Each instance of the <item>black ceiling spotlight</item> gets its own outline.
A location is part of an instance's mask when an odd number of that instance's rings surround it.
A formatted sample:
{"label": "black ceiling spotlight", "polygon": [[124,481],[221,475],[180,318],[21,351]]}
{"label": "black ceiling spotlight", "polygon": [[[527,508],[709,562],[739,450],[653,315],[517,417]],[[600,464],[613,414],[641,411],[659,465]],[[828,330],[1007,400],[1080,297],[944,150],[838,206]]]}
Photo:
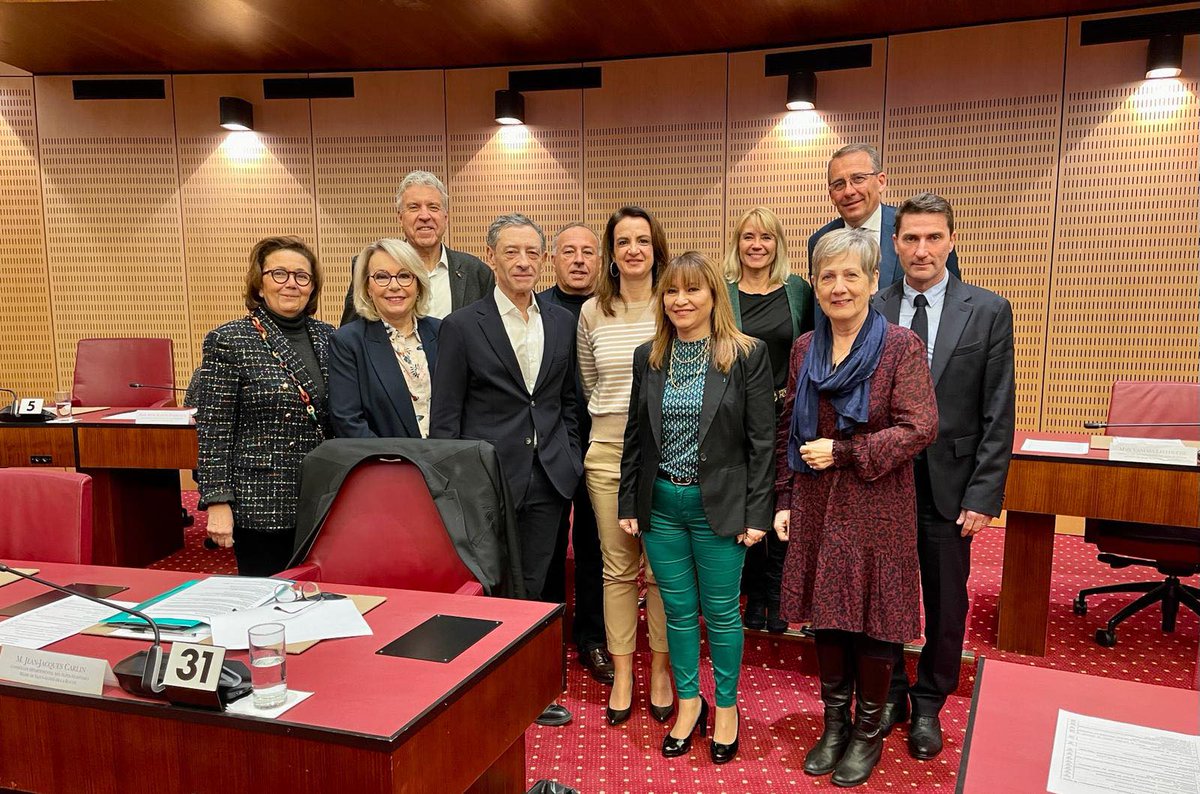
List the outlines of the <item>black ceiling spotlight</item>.
{"label": "black ceiling spotlight", "polygon": [[802,71],[788,74],[787,100],[786,105],[787,109],[792,111],[811,110],[815,109],[815,95],[816,81],[814,72]]}
{"label": "black ceiling spotlight", "polygon": [[1181,75],[1183,62],[1184,36],[1200,33],[1200,9],[1187,10],[1085,21],[1080,25],[1080,46],[1088,46],[1121,42],[1148,41],[1145,78],[1150,79],[1173,77]]}
{"label": "black ceiling spotlight", "polygon": [[1147,54],[1145,78],[1154,79],[1178,77],[1182,71],[1183,47],[1183,36],[1178,34],[1164,34],[1150,38]]}
{"label": "black ceiling spotlight", "polygon": [[495,92],[495,121],[502,125],[519,125],[524,123],[525,109],[524,95],[519,92],[507,89],[502,89]]}
{"label": "black ceiling spotlight", "polygon": [[601,86],[601,67],[580,67],[533,70],[510,72],[508,76],[508,88],[495,91],[495,120],[501,125],[512,125],[523,124],[525,116],[524,92],[597,88]]}
{"label": "black ceiling spotlight", "polygon": [[244,131],[253,130],[253,107],[250,102],[238,97],[222,96],[219,100],[219,110],[220,126],[226,130],[237,131]]}
{"label": "black ceiling spotlight", "polygon": [[788,76],[786,107],[789,111],[815,109],[816,97],[816,72],[870,67],[872,63],[872,44],[861,44],[800,51],[773,53],[765,56],[764,76]]}

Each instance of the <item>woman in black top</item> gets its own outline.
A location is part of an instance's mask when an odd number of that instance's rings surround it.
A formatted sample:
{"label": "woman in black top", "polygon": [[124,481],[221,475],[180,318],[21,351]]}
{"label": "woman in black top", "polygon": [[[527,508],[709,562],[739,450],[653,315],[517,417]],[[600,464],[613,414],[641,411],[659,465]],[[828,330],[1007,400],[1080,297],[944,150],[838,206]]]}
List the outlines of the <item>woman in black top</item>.
{"label": "woman in black top", "polygon": [[[813,329],[814,317],[812,289],[804,279],[791,273],[782,224],[770,209],[758,207],[744,213],[736,224],[725,262],[725,275],[735,320],[741,331],[766,343],[776,394],[776,411],[780,409],[787,383],[790,352],[794,339]],[[787,629],[787,623],[779,615],[780,590],[786,543],[769,532],[766,541],[748,550],[743,571],[742,591],[747,597],[744,621],[746,627],[780,634]]]}

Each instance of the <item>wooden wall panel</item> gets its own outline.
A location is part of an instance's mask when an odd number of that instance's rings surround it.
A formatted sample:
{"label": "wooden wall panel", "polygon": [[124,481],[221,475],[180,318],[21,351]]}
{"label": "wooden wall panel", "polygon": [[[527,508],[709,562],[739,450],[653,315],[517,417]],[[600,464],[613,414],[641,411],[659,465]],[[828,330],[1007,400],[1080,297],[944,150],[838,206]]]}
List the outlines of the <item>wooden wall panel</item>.
{"label": "wooden wall panel", "polygon": [[724,246],[727,55],[717,54],[600,63],[604,71],[602,88],[587,91],[584,98],[585,182],[585,219],[601,233],[612,212],[626,204],[639,204],[656,216],[665,228],[672,255],[691,249],[719,258]]}
{"label": "wooden wall panel", "polygon": [[[541,226],[549,239],[562,226],[583,218],[583,185],[581,128],[583,92],[576,90],[525,93],[526,125],[500,126],[494,120],[494,90],[507,87],[508,68],[451,71],[446,74],[448,149],[451,230],[454,247],[484,257],[487,226],[500,214],[522,212]],[[547,265],[542,270],[538,289],[554,284],[553,270]]]}
{"label": "wooden wall panel", "polygon": [[185,382],[192,369],[188,345],[188,307],[178,195],[177,159],[170,90],[164,100],[126,100],[74,101],[69,77],[36,77],[36,86],[49,279],[54,315],[59,383],[72,383],[76,342],[81,338],[133,336],[169,337],[174,341],[176,379]]}
{"label": "wooden wall panel", "polygon": [[[0,295],[4,308],[0,313],[0,387],[13,389],[23,396],[52,397],[57,377],[53,352],[53,332],[46,260],[38,155],[38,146],[32,77],[0,77],[0,172],[3,176],[0,198]],[[9,395],[0,395],[0,406],[8,403]]]}
{"label": "wooden wall panel", "polygon": [[1105,418],[1111,384],[1115,379],[1196,381],[1200,367],[1197,338],[1200,318],[1197,218],[1200,214],[1200,104],[1197,99],[1200,52],[1195,35],[1187,38],[1181,79],[1142,81],[1146,44],[1139,42],[1079,47],[1079,21],[1071,21],[1068,45],[1054,272],[1050,301],[1043,430],[1078,430],[1081,420]]}
{"label": "wooden wall panel", "polygon": [[[251,247],[264,236],[297,235],[317,249],[311,128],[308,100],[263,100],[261,75],[202,75],[174,77],[181,191],[191,315],[191,345],[196,365],[201,361],[201,345],[205,334],[213,328],[244,313],[243,288]],[[221,95],[238,96],[254,104],[254,132],[228,132],[218,127],[218,103]],[[325,310],[321,318],[336,323],[341,311]]]}
{"label": "wooden wall panel", "polygon": [[354,99],[316,99],[311,102],[317,217],[321,263],[326,266],[321,311],[326,318],[339,318],[350,273],[348,262],[368,244],[384,236],[402,237],[396,214],[396,189],[403,176],[414,169],[427,170],[446,178],[445,104],[443,71],[430,71],[361,73],[351,75],[355,81]]}
{"label": "wooden wall panel", "polygon": [[884,156],[889,182],[885,195],[892,204],[926,189],[947,197],[955,209],[958,254],[964,279],[1004,295],[1013,306],[1017,387],[1017,422],[1020,429],[1038,429],[1039,422],[1054,213],[1065,24],[1062,19],[892,37],[888,65],[888,101]]}
{"label": "wooden wall panel", "polygon": [[884,93],[887,57],[887,41],[879,40],[873,44],[872,67],[817,74],[817,110],[788,112],[785,108],[787,77],[764,77],[764,52],[733,53],[729,56],[728,163],[726,178],[726,219],[723,244],[727,247],[736,222],[743,212],[755,206],[765,206],[775,211],[783,223],[793,272],[807,276],[806,238],[836,215],[827,190],[827,163],[830,155],[843,145],[859,141],[882,146]]}

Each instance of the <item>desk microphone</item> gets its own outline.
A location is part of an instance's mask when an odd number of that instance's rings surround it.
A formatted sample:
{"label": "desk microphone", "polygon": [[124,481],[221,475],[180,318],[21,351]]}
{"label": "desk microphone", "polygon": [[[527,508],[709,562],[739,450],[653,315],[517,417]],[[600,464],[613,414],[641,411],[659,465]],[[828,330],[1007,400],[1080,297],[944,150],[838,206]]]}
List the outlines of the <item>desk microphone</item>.
{"label": "desk microphone", "polygon": [[0,387],[0,391],[12,395],[12,401],[10,405],[0,410],[0,422],[11,423],[41,423],[55,418],[55,414],[51,411],[43,410],[38,413],[30,414],[18,414],[17,409],[19,398],[16,392],[6,388]]}
{"label": "desk microphone", "polygon": [[185,393],[187,389],[168,385],[146,384],[134,382],[128,383],[128,387],[134,389],[144,389],[170,391],[178,393]]}
{"label": "desk microphone", "polygon": [[151,697],[164,691],[165,686],[157,680],[162,654],[160,629],[156,622],[142,612],[124,607],[105,599],[92,596],[15,569],[0,562],[0,573],[8,573],[34,582],[69,595],[77,596],[110,608],[117,612],[126,613],[145,621],[153,631],[154,639],[150,648],[139,652],[117,664],[118,667],[129,663],[140,664],[142,670],[139,691],[126,685],[124,678],[118,678],[122,688],[132,693]]}
{"label": "desk microphone", "polygon": [[1155,423],[1113,423],[1093,421],[1085,421],[1082,426],[1087,429],[1126,428],[1139,428],[1172,427],[1185,428],[1200,427],[1200,422]]}

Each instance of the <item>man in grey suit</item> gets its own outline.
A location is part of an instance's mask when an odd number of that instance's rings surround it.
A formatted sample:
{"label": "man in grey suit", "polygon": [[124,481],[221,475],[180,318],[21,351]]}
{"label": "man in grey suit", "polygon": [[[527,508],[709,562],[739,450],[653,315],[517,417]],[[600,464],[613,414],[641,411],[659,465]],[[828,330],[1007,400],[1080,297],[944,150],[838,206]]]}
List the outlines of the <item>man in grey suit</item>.
{"label": "man in grey suit", "polygon": [[907,718],[911,700],[912,716],[908,742],[911,756],[928,761],[943,750],[939,714],[947,696],[958,687],[967,609],[971,538],[1000,514],[1013,442],[1015,415],[1013,317],[1010,303],[998,294],[963,282],[946,270],[955,242],[953,209],[944,198],[925,192],[902,203],[897,210],[893,243],[905,278],[875,295],[874,305],[889,321],[910,328],[925,341],[938,405],[939,423],[937,440],[914,460],[918,522],[918,550],[925,615],[925,643],[920,656],[915,684],[908,683],[901,653],[894,668],[892,685],[882,722],[885,731]]}
{"label": "man in grey suit", "polygon": [[[491,294],[494,284],[492,272],[481,260],[467,253],[453,250],[441,243],[447,229],[449,197],[445,185],[432,173],[418,170],[408,173],[401,182],[397,192],[397,212],[405,240],[418,252],[430,273],[430,306],[427,316],[443,318],[451,312]],[[341,325],[345,325],[357,318],[353,303],[353,283],[345,296]]]}
{"label": "man in grey suit", "polygon": [[[879,289],[883,290],[901,279],[903,273],[891,240],[895,219],[895,207],[881,203],[881,197],[887,186],[887,178],[878,149],[868,144],[854,143],[843,147],[834,153],[829,162],[827,170],[829,195],[839,217],[817,230],[808,240],[809,267],[816,244],[825,233],[838,228],[865,228],[877,234],[880,245]],[[945,265],[956,277],[960,276],[956,252],[952,250]]]}

